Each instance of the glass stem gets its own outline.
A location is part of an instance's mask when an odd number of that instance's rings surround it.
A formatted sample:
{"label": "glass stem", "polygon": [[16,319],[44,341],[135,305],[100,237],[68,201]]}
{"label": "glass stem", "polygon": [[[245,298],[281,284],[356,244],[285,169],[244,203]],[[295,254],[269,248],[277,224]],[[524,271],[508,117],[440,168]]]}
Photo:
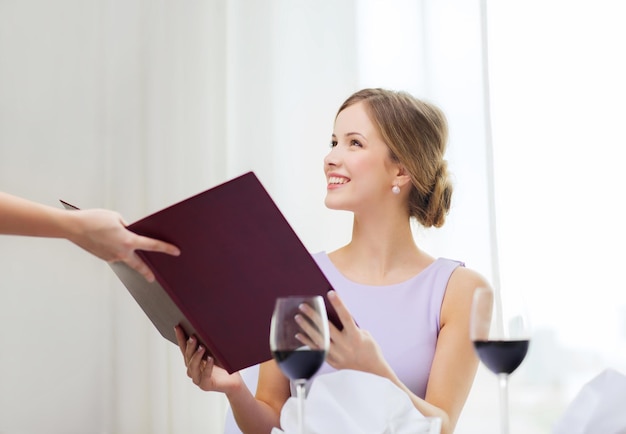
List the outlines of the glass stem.
{"label": "glass stem", "polygon": [[509,434],[509,421],[508,398],[508,374],[504,373],[499,373],[498,377],[500,393],[500,416],[501,434]]}
{"label": "glass stem", "polygon": [[305,394],[305,390],[306,380],[301,379],[299,380],[295,380],[296,392],[296,396],[298,407],[298,430],[300,434],[305,434],[304,414]]}

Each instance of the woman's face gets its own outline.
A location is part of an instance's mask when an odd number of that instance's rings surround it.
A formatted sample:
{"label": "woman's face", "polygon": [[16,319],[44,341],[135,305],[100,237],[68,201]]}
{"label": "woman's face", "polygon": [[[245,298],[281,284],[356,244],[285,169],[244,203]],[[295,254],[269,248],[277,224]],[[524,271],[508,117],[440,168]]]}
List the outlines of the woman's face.
{"label": "woman's face", "polygon": [[383,141],[377,128],[370,119],[363,102],[359,102],[346,108],[338,114],[334,127],[331,150],[324,160],[324,166],[327,182],[327,193],[325,201],[326,206],[331,209],[346,210],[357,212],[366,210],[370,207],[380,207],[392,194],[391,189],[399,169],[398,164],[391,160],[388,146]]}

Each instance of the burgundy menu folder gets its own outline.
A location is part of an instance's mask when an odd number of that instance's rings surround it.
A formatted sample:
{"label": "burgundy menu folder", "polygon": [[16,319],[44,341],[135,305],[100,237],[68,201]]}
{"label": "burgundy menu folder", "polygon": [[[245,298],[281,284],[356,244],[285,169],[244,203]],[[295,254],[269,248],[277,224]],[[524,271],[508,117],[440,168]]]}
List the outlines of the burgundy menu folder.
{"label": "burgundy menu folder", "polygon": [[[231,373],[271,359],[269,344],[270,321],[276,297],[288,295],[324,295],[330,320],[337,325],[341,325],[325,296],[333,288],[253,172],[248,173],[182,201],[146,217],[128,226],[133,232],[169,242],[181,248],[181,255],[177,257],[155,252],[138,251],[139,255],[155,274],[155,282],[149,283],[137,272],[123,263],[111,263],[113,270],[161,334],[171,342],[176,343],[174,326],[180,324],[188,335],[195,335],[213,357],[217,364]],[[74,207],[62,201],[66,207]]]}

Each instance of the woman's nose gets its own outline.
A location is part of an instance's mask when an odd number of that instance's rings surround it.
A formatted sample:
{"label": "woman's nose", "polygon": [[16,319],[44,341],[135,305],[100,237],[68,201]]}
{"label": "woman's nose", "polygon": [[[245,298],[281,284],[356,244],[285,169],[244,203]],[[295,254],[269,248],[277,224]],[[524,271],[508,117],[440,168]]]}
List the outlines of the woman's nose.
{"label": "woman's nose", "polygon": [[339,161],[338,156],[338,152],[336,151],[337,147],[334,147],[330,149],[330,150],[327,154],[324,159],[324,166],[337,166]]}

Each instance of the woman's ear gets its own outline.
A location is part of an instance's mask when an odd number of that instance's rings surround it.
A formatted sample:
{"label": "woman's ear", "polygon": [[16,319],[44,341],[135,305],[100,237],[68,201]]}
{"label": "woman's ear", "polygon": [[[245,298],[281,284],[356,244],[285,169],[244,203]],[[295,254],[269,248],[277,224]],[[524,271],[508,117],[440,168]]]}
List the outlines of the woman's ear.
{"label": "woman's ear", "polygon": [[411,183],[411,179],[409,174],[407,170],[402,165],[398,165],[398,170],[395,179],[394,185],[398,185],[400,187],[406,186],[406,185]]}

